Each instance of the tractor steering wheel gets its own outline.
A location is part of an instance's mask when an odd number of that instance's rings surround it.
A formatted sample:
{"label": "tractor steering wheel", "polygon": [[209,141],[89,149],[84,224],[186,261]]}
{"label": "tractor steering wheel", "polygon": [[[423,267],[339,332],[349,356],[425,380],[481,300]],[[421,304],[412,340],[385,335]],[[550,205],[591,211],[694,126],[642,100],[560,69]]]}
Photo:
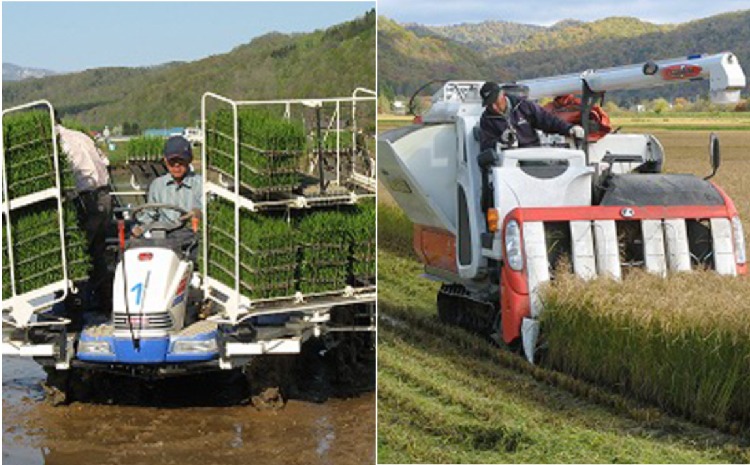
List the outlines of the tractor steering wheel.
{"label": "tractor steering wheel", "polygon": [[142,234],[149,231],[156,230],[170,232],[184,227],[186,223],[194,214],[176,205],[161,203],[147,203],[136,207],[131,210],[131,214],[137,219],[137,215],[144,211],[153,211],[158,213],[158,210],[166,209],[178,212],[180,215],[177,222],[165,221],[161,221],[159,220],[144,224],[141,224]]}

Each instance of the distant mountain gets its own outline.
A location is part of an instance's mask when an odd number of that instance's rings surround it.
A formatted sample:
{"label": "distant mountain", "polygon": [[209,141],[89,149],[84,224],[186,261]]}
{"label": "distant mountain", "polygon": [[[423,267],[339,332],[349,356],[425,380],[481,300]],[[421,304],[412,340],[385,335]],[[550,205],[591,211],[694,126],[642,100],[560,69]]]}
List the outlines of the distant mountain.
{"label": "distant mountain", "polygon": [[591,22],[585,22],[573,20],[563,20],[524,39],[515,42],[502,49],[490,51],[493,55],[504,55],[515,52],[543,50],[562,49],[584,44],[596,45],[597,42],[608,41],[620,38],[638,37],[650,33],[666,32],[675,29],[675,25],[658,25],[643,21],[639,19],[630,17],[611,17]]}
{"label": "distant mountain", "polygon": [[4,82],[9,81],[19,81],[30,78],[40,78],[57,74],[59,74],[51,70],[19,66],[11,63],[2,63],[2,79]]}
{"label": "distant mountain", "polygon": [[586,23],[580,20],[572,19],[564,19],[555,23],[549,27],[549,30],[558,30],[570,27],[578,26]]}
{"label": "distant mountain", "polygon": [[186,63],[173,63],[145,68],[99,68],[77,73],[48,77],[32,81],[3,82],[3,104],[9,106],[43,98],[49,99],[63,116],[76,119],[93,127],[136,121],[141,127],[191,124],[200,118],[201,97],[207,90],[236,99],[317,98],[349,95],[357,87],[375,88],[375,21],[375,11],[371,10],[359,18],[322,30],[301,34],[267,34],[225,53]]}
{"label": "distant mountain", "polygon": [[412,92],[428,82],[437,79],[458,79],[470,76],[493,76],[499,79],[503,77],[510,78],[508,74],[504,73],[496,61],[490,61],[477,51],[455,41],[439,35],[418,33],[403,27],[391,20],[381,16],[378,20],[378,83],[380,91],[386,95],[404,95],[409,96]]}
{"label": "distant mountain", "polygon": [[671,25],[657,25],[629,17],[612,17],[587,23],[587,22],[571,19],[562,20],[549,27],[503,21],[487,21],[479,23],[464,23],[455,25],[439,26],[422,25],[414,23],[407,23],[402,26],[421,37],[433,35],[446,38],[478,51],[494,54],[505,54],[517,51],[527,51],[565,47],[600,39],[607,39],[617,37],[632,37],[655,31],[667,31],[675,27]]}
{"label": "distant mountain", "polygon": [[479,51],[484,51],[515,44],[528,38],[541,31],[546,31],[545,27],[536,25],[522,24],[504,21],[487,21],[479,23],[467,23],[445,26],[431,26],[412,23],[403,25],[408,30],[422,37],[432,35],[447,38]]}
{"label": "distant mountain", "polygon": [[[467,31],[467,25],[441,26],[439,36],[434,28],[422,29],[413,24],[403,26],[384,18],[380,20],[379,43],[389,45],[397,41],[400,46],[383,48],[379,52],[380,73],[379,80],[401,95],[409,95],[419,87],[419,83],[443,77],[472,80],[518,80],[642,62],[652,59],[672,58],[697,53],[716,53],[729,50],[737,55],[746,73],[750,77],[750,10],[743,10],[676,25],[657,25],[634,18],[612,17],[587,23],[575,20],[564,20],[549,27],[540,27],[537,31],[506,45],[488,47],[487,38],[482,34],[461,36],[457,31]],[[670,86],[652,90],[633,91],[611,94],[621,101],[660,96],[670,98],[706,95],[707,82],[677,86]],[[427,40],[439,41],[444,53],[425,53],[424,45]],[[420,35],[414,31],[429,32],[432,36]],[[435,59],[440,56],[433,69],[429,69]],[[451,69],[451,76],[446,76],[445,69]],[[462,37],[457,41],[448,36]]]}

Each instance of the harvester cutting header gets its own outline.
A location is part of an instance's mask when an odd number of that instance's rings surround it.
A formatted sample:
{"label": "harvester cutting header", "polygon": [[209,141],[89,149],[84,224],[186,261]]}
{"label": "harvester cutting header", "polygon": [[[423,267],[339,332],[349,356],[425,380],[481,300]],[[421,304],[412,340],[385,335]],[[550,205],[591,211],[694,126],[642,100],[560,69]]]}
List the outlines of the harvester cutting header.
{"label": "harvester cutting header", "polygon": [[[438,312],[443,320],[464,326],[522,350],[532,362],[539,329],[538,317],[544,309],[539,296],[540,285],[554,278],[555,270],[569,259],[571,270],[584,279],[605,275],[619,280],[631,268],[642,268],[659,275],[705,267],[728,276],[748,273],[743,230],[735,205],[718,185],[690,174],[663,174],[664,148],[654,136],[646,134],[618,134],[594,125],[591,115],[602,114],[596,106],[607,91],[645,88],[708,79],[711,100],[723,104],[737,102],[747,82],[736,57],[731,52],[707,56],[699,55],[503,84],[504,92],[536,99],[547,97],[566,98],[567,94],[581,94],[580,106],[575,110],[585,134],[581,140],[568,141],[562,136],[540,134],[540,147],[516,148],[510,136],[486,151],[480,150],[480,118],[484,110],[480,93],[483,81],[449,81],[433,97],[433,104],[420,123],[381,134],[378,145],[380,179],[414,224],[414,249],[425,265],[427,275],[444,283],[438,297]],[[710,149],[714,174],[720,163],[718,139],[712,135]]]}

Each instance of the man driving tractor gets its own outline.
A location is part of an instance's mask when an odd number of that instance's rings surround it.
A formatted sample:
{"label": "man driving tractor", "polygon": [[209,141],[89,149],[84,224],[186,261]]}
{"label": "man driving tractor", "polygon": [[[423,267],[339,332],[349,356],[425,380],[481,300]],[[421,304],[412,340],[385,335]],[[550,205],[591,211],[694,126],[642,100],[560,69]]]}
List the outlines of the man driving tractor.
{"label": "man driving tractor", "polygon": [[[148,188],[147,204],[162,204],[176,207],[188,213],[180,213],[177,209],[169,208],[161,208],[140,212],[136,217],[140,224],[133,227],[131,233],[134,238],[140,238],[148,230],[150,225],[156,221],[175,224],[180,224],[190,217],[200,219],[202,210],[202,178],[189,168],[192,160],[192,149],[188,140],[181,136],[173,136],[166,141],[163,152],[168,173],[155,179]],[[187,244],[194,240],[194,232],[184,227],[170,232],[170,236]],[[193,255],[198,251],[193,251]]]}

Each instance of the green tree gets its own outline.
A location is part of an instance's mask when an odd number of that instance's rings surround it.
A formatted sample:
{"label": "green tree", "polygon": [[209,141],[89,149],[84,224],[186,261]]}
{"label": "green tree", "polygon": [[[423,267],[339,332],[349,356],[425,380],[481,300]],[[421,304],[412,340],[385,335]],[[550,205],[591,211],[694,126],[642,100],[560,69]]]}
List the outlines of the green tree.
{"label": "green tree", "polygon": [[653,109],[656,114],[661,114],[669,111],[670,109],[670,105],[668,101],[666,99],[662,98],[657,98],[653,103]]}

